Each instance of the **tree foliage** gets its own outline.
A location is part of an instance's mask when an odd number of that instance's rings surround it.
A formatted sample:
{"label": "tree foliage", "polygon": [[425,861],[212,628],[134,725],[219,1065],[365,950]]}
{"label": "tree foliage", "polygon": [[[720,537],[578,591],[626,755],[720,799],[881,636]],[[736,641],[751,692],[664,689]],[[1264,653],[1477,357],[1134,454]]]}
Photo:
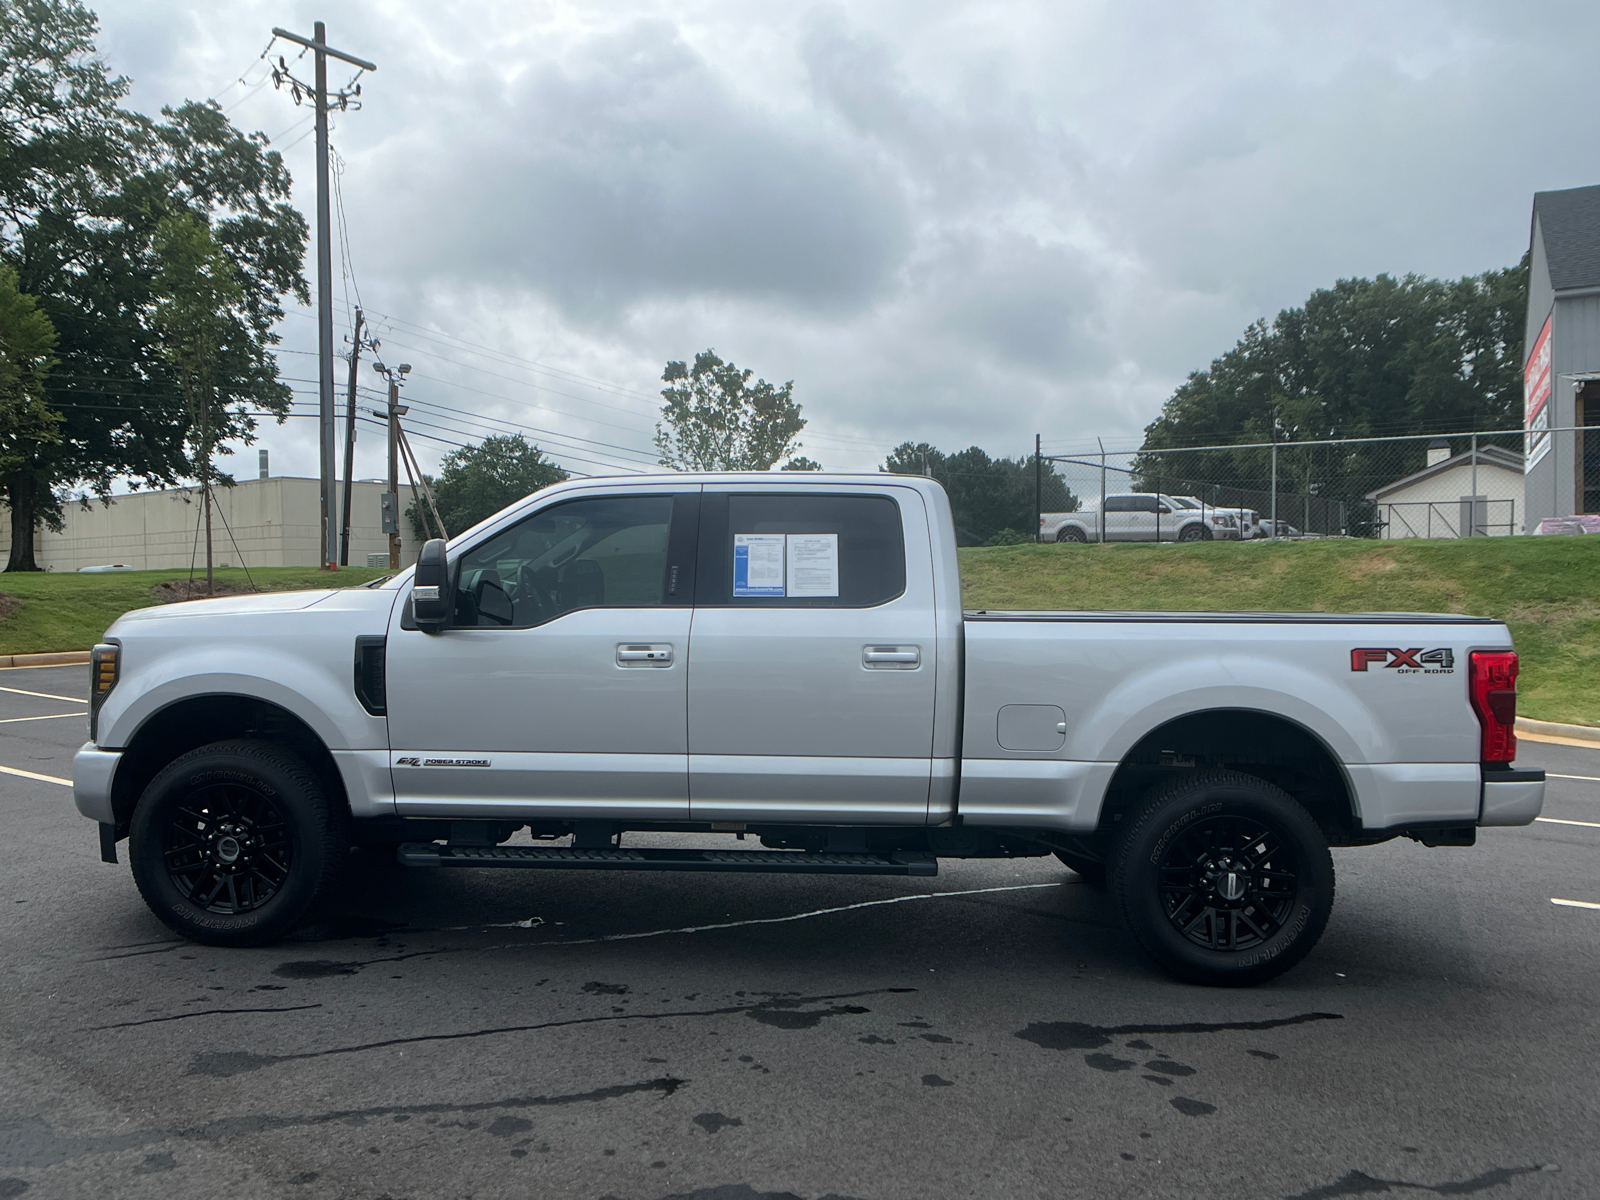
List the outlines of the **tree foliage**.
{"label": "tree foliage", "polygon": [[[1250,325],[1235,347],[1186,379],[1149,427],[1135,469],[1152,486],[1156,477],[1174,481],[1165,491],[1184,491],[1180,479],[1256,489],[1268,487],[1271,450],[1171,453],[1174,448],[1238,443],[1285,442],[1516,428],[1521,420],[1523,347],[1528,271],[1527,256],[1518,266],[1448,281],[1414,276],[1343,280],[1313,293],[1304,305]],[[1291,460],[1307,478],[1284,480],[1280,454],[1280,485],[1346,502],[1425,464],[1425,446],[1421,443],[1309,448]],[[1520,449],[1520,437],[1511,436],[1506,445]]]}
{"label": "tree foliage", "polygon": [[49,407],[44,387],[51,368],[56,364],[52,353],[58,337],[48,318],[38,308],[36,299],[19,291],[15,270],[0,264],[0,476],[26,460],[36,445],[58,440],[61,416]]}
{"label": "tree foliage", "polygon": [[[1037,527],[1035,519],[1036,462],[1034,456],[1019,459],[993,458],[977,446],[948,455],[926,443],[904,442],[889,455],[882,469],[890,473],[929,476],[941,484],[950,498],[958,545],[969,546],[1034,540]],[[1050,462],[1042,464],[1042,512],[1075,512],[1080,503]]]}
{"label": "tree foliage", "polygon": [[[536,445],[529,444],[520,433],[509,436],[489,436],[481,445],[458,448],[444,458],[439,478],[428,477],[443,521],[452,535],[463,531],[529,495],[568,478],[567,472],[547,459]],[[431,536],[417,504],[406,510],[419,540]]]}
{"label": "tree foliage", "polygon": [[62,416],[59,441],[44,443],[0,480],[14,522],[10,569],[31,569],[31,532],[40,521],[60,528],[60,503],[69,486],[106,498],[115,479],[155,487],[194,477],[194,410],[155,320],[162,263],[155,239],[165,220],[187,212],[202,222],[233,268],[242,292],[234,313],[245,341],[218,361],[218,393],[240,401],[219,414],[215,441],[248,440],[255,423],[251,412],[287,413],[292,396],[268,353],[285,294],[310,303],[301,269],[307,232],[304,218],[289,204],[290,176],[263,136],[235,130],[214,102],[184,104],[152,118],[120,108],[129,81],[112,75],[94,51],[95,17],[77,0],[14,0],[0,8],[0,260],[16,268],[22,290],[35,295],[58,332],[57,365],[47,385],[51,404]]}
{"label": "tree foliage", "polygon": [[[740,369],[708,349],[696,355],[692,367],[682,361],[669,361],[663,374],[663,424],[658,423],[654,439],[662,465],[675,470],[712,471],[764,471],[802,447],[796,439],[806,423],[792,397],[793,381],[777,387],[760,378],[752,385],[752,369]],[[813,466],[798,466],[794,469],[821,469]]]}

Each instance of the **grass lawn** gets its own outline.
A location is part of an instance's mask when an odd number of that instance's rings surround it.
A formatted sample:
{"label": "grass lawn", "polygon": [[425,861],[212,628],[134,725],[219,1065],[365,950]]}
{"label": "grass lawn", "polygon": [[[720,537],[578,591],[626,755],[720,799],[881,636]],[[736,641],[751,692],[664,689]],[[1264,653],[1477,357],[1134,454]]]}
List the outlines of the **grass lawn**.
{"label": "grass lawn", "polygon": [[[0,621],[0,654],[88,649],[123,612],[159,602],[153,588],[164,581],[189,579],[188,568],[95,574],[59,573],[0,573],[0,593],[19,601],[18,609]],[[334,572],[299,567],[291,568],[253,568],[250,573],[257,587],[271,591],[353,586],[389,573],[385,570],[347,568]],[[236,568],[215,571],[216,583],[243,587],[247,582],[244,570]]]}
{"label": "grass lawn", "polygon": [[1269,543],[1054,545],[963,549],[960,554],[964,602],[968,608],[1029,609],[1412,611],[1463,613],[1505,619],[1522,658],[1518,713],[1540,719],[1600,726],[1600,536],[1490,538],[1455,541],[1397,541],[1339,540]]}
{"label": "grass lawn", "polygon": [[[1220,542],[1185,545],[1029,545],[961,550],[964,601],[968,608],[1021,609],[1415,611],[1467,613],[1506,619],[1522,656],[1519,713],[1541,719],[1600,725],[1600,536],[1432,541],[1335,540],[1269,544]],[[155,584],[188,578],[188,569],[99,574],[0,574],[0,591],[20,601],[20,608],[0,621],[0,654],[88,648],[123,611],[156,603]],[[309,568],[254,569],[256,584],[270,590],[351,586],[378,577],[385,571],[348,568],[332,574]],[[244,585],[242,569],[218,570],[218,582]]]}

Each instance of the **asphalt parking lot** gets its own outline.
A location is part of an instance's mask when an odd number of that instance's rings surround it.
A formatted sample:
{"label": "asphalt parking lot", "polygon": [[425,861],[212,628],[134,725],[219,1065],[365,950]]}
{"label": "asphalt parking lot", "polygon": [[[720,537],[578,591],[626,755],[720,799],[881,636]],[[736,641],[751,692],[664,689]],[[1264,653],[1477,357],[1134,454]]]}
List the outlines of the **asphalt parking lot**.
{"label": "asphalt parking lot", "polygon": [[217,950],[178,941],[145,910],[125,866],[100,864],[94,827],[75,813],[65,779],[83,728],[87,667],[0,669],[0,805],[8,829],[0,901],[0,1196],[614,1197],[618,1200],[1124,1196],[1327,1199],[1382,1193],[1531,1198],[1597,1194],[1600,906],[1600,841],[1600,751],[1524,741],[1520,764],[1552,771],[1545,821],[1526,829],[1484,831],[1477,848],[1428,850],[1407,841],[1335,853],[1340,894],[1326,935],[1307,961],[1267,987],[1233,992],[1177,985],[1154,971],[1121,936],[1105,898],[1054,862],[944,864],[937,879],[420,871],[357,855],[340,903],[326,921],[271,949]]}

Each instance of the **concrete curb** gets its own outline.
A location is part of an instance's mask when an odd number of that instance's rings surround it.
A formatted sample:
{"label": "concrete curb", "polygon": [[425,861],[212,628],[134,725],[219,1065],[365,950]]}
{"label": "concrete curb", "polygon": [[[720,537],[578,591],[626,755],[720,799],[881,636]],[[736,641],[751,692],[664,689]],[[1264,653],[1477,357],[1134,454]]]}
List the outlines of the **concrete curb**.
{"label": "concrete curb", "polygon": [[30,667],[87,664],[90,660],[90,652],[85,650],[60,652],[23,654],[0,656],[0,669],[18,667]]}
{"label": "concrete curb", "polygon": [[1600,747],[1600,728],[1588,726],[1542,721],[1518,716],[1515,723],[1516,732],[1535,738],[1559,738],[1585,744],[1594,744]]}

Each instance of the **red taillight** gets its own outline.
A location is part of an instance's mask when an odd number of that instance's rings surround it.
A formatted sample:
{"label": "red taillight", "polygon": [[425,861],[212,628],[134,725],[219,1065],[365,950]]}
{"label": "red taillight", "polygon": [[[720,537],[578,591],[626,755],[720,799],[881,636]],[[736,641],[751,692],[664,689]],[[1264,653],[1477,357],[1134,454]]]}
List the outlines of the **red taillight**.
{"label": "red taillight", "polygon": [[1516,682],[1519,671],[1518,655],[1513,652],[1473,652],[1470,656],[1470,700],[1482,726],[1481,760],[1485,762],[1512,762],[1516,755],[1515,719],[1516,715]]}

